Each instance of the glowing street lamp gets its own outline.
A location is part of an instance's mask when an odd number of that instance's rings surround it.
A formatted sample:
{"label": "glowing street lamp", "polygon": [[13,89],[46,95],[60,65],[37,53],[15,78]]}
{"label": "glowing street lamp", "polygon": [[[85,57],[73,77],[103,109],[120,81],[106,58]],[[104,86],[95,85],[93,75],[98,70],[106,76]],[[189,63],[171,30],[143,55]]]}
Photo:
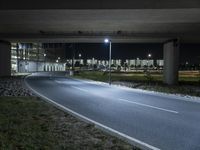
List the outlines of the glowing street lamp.
{"label": "glowing street lamp", "polygon": [[148,54],[148,58],[151,58],[152,55],[150,54]]}
{"label": "glowing street lamp", "polygon": [[109,43],[110,41],[110,40],[106,38],[107,39],[104,39],[105,44],[106,43]]}
{"label": "glowing street lamp", "polygon": [[109,85],[111,85],[111,47],[112,43],[110,39],[107,38],[105,39],[104,40],[105,43],[109,43]]}
{"label": "glowing street lamp", "polygon": [[46,53],[44,53],[44,71],[46,71]]}
{"label": "glowing street lamp", "polygon": [[149,53],[147,57],[148,57],[147,64],[148,70],[149,68],[149,60],[152,56],[153,55]]}

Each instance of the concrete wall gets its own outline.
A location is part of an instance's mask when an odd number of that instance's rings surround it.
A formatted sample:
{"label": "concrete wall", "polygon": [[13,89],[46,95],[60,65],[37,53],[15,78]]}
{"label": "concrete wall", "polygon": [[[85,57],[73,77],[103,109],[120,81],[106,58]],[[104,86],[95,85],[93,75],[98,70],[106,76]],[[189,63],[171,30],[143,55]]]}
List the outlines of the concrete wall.
{"label": "concrete wall", "polygon": [[10,76],[11,74],[11,46],[9,42],[1,41],[0,42],[0,76]]}

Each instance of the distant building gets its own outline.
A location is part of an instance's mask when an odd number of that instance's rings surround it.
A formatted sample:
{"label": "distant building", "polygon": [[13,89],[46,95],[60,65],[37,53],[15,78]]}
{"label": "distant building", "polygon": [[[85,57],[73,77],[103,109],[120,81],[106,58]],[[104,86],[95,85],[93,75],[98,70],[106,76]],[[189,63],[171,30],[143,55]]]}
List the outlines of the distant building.
{"label": "distant building", "polygon": [[[65,57],[65,53],[64,49],[66,45],[61,43],[49,43],[45,44],[39,43],[12,43],[11,46],[11,64],[12,72],[25,72],[46,71],[62,71],[66,70],[66,66],[69,68],[72,64],[72,59],[66,59]],[[125,62],[127,64],[126,69],[139,68],[137,67],[142,68],[145,66],[154,66],[154,65],[159,67],[162,68],[164,64],[164,60],[158,60],[146,59],[142,60],[138,58],[136,59],[126,59]],[[74,59],[74,65],[77,64],[84,66],[88,66],[90,68],[96,67],[99,68],[103,68],[108,67],[109,63],[109,61],[104,59],[94,59],[96,58],[86,59],[85,59],[81,57],[80,58],[81,54],[78,59]],[[122,60],[120,59],[111,59],[111,64],[117,67],[118,66],[125,67],[123,66],[122,65]]]}
{"label": "distant building", "polygon": [[164,65],[164,60],[156,60],[157,67],[158,66],[163,67]]}
{"label": "distant building", "polygon": [[28,61],[23,60],[19,61],[19,68],[18,72],[23,73],[30,72],[45,71],[65,71],[65,65],[66,65],[65,63],[47,62],[42,62]]}

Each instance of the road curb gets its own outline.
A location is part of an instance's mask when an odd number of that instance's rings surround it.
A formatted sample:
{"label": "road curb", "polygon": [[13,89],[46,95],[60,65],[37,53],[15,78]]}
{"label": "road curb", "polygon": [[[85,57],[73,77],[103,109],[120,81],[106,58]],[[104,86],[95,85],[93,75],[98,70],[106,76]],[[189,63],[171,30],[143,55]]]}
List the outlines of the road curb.
{"label": "road curb", "polygon": [[[155,96],[164,97],[169,97],[173,98],[177,100],[188,102],[200,103],[200,97],[187,95],[179,94],[175,94],[167,93],[156,91],[148,90],[133,88],[125,86],[114,84],[113,84],[110,86],[122,89],[136,92],[141,93],[143,93]],[[104,82],[98,81],[87,79],[72,78],[72,79],[85,82],[92,83],[90,84],[94,83],[104,86],[108,86],[108,83]]]}

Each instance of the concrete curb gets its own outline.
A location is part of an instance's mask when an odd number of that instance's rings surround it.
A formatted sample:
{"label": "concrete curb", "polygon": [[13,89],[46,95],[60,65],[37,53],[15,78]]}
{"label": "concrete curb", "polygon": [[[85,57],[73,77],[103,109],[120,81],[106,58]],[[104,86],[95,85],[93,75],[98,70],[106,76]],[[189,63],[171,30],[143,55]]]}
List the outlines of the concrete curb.
{"label": "concrete curb", "polygon": [[[113,84],[110,86],[114,87],[119,88],[126,90],[132,91],[140,93],[143,93],[155,96],[165,97],[169,97],[179,100],[183,101],[190,102],[200,103],[200,97],[194,96],[185,95],[181,94],[174,94],[161,92],[155,91],[146,90],[142,89],[133,88],[125,86]],[[75,80],[87,82],[92,84],[93,83],[99,84],[103,86],[108,86],[108,83],[99,81],[91,80],[87,79],[71,78]]]}

